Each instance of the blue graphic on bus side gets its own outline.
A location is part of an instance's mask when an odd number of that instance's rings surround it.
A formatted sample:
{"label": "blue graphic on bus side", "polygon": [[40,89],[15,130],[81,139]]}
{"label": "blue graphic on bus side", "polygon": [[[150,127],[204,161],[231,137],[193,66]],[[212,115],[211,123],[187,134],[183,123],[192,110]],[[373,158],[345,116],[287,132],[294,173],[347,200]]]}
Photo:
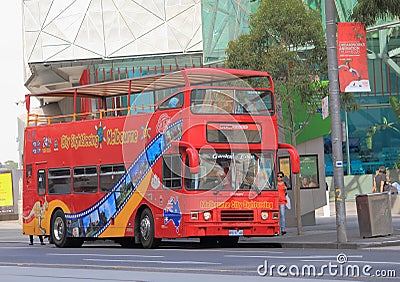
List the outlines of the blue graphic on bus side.
{"label": "blue graphic on bus side", "polygon": [[166,224],[170,221],[172,221],[176,228],[176,232],[178,233],[182,215],[179,204],[178,197],[176,197],[176,201],[172,196],[168,201],[166,206],[163,211],[164,223],[165,224]]}
{"label": "blue graphic on bus side", "polygon": [[[166,151],[171,147],[171,141],[176,140],[180,140],[182,136],[182,119],[169,125],[165,132],[156,135],[133,162],[129,167],[125,173],[117,182],[108,193],[101,198],[97,203],[85,210],[78,213],[64,214],[67,221],[67,237],[97,237],[105,231],[110,224],[112,219],[118,215],[134,193],[147,174],[162,155]],[[178,231],[181,217],[174,216],[171,217]],[[177,205],[180,214],[179,204],[174,202],[172,206]]]}

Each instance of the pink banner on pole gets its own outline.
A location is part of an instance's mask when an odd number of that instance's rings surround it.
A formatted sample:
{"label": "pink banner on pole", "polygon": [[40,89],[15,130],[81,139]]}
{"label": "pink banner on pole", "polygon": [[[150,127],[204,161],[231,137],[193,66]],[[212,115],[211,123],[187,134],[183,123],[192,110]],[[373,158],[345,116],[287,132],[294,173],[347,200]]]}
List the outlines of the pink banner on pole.
{"label": "pink banner on pole", "polygon": [[365,25],[357,22],[338,22],[338,38],[337,42],[338,58],[338,66],[340,89],[341,92],[367,92],[371,91],[368,76],[367,54],[366,49],[366,32]]}

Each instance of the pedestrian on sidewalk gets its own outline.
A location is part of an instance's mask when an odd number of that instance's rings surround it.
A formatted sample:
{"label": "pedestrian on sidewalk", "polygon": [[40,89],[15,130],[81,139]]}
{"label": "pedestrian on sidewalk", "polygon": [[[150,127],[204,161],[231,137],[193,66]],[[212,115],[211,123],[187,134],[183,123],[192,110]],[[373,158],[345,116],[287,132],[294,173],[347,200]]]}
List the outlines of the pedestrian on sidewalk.
{"label": "pedestrian on sidewalk", "polygon": [[280,170],[277,174],[277,179],[278,197],[278,201],[280,213],[280,224],[281,234],[284,235],[287,233],[286,230],[286,221],[285,217],[287,201],[286,197],[287,193],[287,188],[284,181],[283,182],[284,177],[284,173]]}
{"label": "pedestrian on sidewalk", "polygon": [[386,168],[383,166],[382,165],[379,169],[378,174],[375,176],[374,181],[374,186],[373,191],[376,192],[382,192],[390,190],[389,188],[391,185],[390,181],[387,176],[386,173]]}
{"label": "pedestrian on sidewalk", "polygon": [[[41,245],[45,245],[44,240],[43,242],[43,237],[42,235],[38,235],[40,242]],[[29,235],[30,242],[29,245],[33,245],[33,235]]]}

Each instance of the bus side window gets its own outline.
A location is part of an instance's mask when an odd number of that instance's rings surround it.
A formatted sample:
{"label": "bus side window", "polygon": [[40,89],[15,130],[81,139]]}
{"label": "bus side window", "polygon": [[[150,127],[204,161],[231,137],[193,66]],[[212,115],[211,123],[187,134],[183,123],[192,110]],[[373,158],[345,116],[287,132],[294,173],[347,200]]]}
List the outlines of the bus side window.
{"label": "bus side window", "polygon": [[89,166],[87,167],[75,167],[74,169],[73,182],[73,187],[74,193],[97,193],[98,183],[97,167],[95,166]]}
{"label": "bus side window", "polygon": [[101,192],[106,192],[110,191],[113,187],[124,174],[125,172],[125,168],[124,164],[116,164],[112,165],[104,165],[100,166],[100,188]]}
{"label": "bus side window", "polygon": [[161,104],[160,103],[159,109],[163,110],[168,109],[179,108],[183,106],[183,101],[184,97],[183,93],[180,93],[168,99]]}
{"label": "bus side window", "polygon": [[163,177],[162,181],[165,188],[174,189],[181,188],[182,186],[182,176],[181,178],[182,170],[182,159],[180,155],[165,155],[163,156],[163,160],[162,177]]}
{"label": "bus side window", "polygon": [[26,165],[26,178],[27,180],[31,178],[32,178],[32,165],[30,164],[28,165]]}
{"label": "bus side window", "polygon": [[71,180],[71,172],[70,168],[59,168],[55,169],[49,169],[48,174],[48,186],[49,194],[69,194],[70,192]]}
{"label": "bus side window", "polygon": [[38,194],[40,195],[44,195],[46,192],[46,174],[45,170],[41,169],[39,170],[38,171],[37,186],[38,190]]}

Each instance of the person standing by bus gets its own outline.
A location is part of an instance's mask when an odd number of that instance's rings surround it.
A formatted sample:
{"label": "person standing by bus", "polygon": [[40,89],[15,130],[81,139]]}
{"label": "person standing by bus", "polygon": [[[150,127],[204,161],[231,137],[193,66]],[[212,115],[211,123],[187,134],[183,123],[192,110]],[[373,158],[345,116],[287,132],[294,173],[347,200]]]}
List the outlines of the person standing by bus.
{"label": "person standing by bus", "polygon": [[284,173],[280,171],[277,173],[277,177],[278,197],[278,201],[280,213],[280,224],[281,234],[284,235],[287,233],[286,230],[286,221],[285,217],[287,201],[286,197],[287,193],[287,188],[284,181],[283,182],[284,177]]}
{"label": "person standing by bus", "polygon": [[[41,245],[45,245],[44,241],[43,240],[43,236],[41,235],[37,236],[39,237],[40,243]],[[29,245],[33,245],[33,235],[29,235],[30,242]]]}

